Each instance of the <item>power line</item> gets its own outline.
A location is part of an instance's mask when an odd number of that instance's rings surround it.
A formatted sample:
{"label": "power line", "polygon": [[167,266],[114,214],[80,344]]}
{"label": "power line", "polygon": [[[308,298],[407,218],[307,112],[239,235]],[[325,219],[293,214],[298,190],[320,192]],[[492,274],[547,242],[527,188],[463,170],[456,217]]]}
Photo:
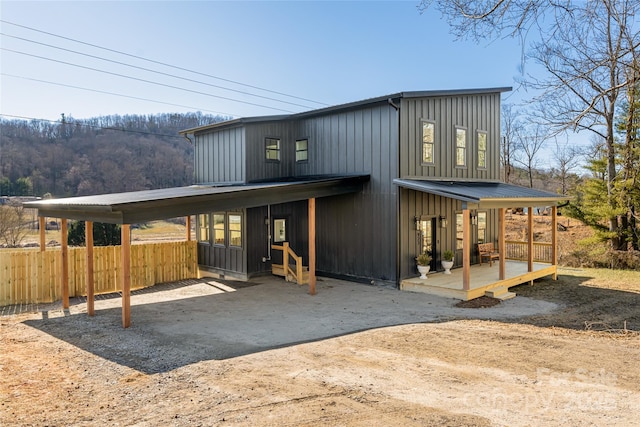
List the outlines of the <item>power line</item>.
{"label": "power line", "polygon": [[[87,127],[99,129],[104,130],[109,130],[130,133],[140,134],[150,136],[166,137],[182,139],[182,136],[166,134],[160,134],[151,132],[131,130],[122,128],[112,127],[105,127],[76,121],[72,122],[64,122],[64,125]],[[13,115],[5,114],[0,112],[0,117],[7,117],[17,119],[37,121],[48,122],[58,124],[62,124],[63,122],[53,120]]]}
{"label": "power line", "polygon": [[138,97],[101,90],[88,88],[56,82],[49,81],[4,73],[0,73],[0,75],[15,78],[32,81],[48,84],[71,88],[81,90],[105,94],[139,100],[174,106],[195,110],[231,116],[236,117],[237,115],[230,113],[211,110],[201,108],[166,102],[154,100],[153,99]]}
{"label": "power line", "polygon": [[269,106],[235,99],[221,96],[193,90],[172,85],[161,83],[117,73],[63,61],[45,57],[39,55],[31,54],[7,48],[0,47],[0,50],[49,61],[80,68],[102,73],[133,80],[140,81],[146,83],[170,88],[216,98],[260,107],[284,112],[291,113],[296,113],[293,111]]}
{"label": "power line", "polygon": [[141,70],[174,78],[208,86],[241,94],[268,100],[305,108],[312,109],[312,107],[305,105],[277,99],[275,98],[264,96],[229,88],[222,86],[180,76],[130,64],[93,55],[45,43],[0,32],[0,35],[7,37],[16,39],[39,45],[48,47],[100,60],[117,64],[136,69]]}
{"label": "power line", "polygon": [[67,37],[26,26],[0,19],[0,22],[48,35],[92,47],[145,61],[152,63],[187,72],[235,84],[242,86],[267,92],[300,100],[310,102],[321,105],[328,106],[329,104],[276,91],[228,79],[217,76],[188,69],[159,61],[153,60],[113,49],[108,48]]}

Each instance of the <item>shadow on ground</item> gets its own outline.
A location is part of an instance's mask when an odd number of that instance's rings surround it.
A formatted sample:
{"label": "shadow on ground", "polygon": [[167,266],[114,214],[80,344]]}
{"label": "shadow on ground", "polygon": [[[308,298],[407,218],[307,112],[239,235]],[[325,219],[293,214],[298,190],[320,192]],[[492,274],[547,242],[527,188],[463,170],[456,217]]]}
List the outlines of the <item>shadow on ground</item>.
{"label": "shadow on ground", "polygon": [[[131,299],[132,326],[126,330],[122,328],[120,298],[106,298],[96,301],[96,315],[88,318],[85,304],[78,303],[62,314],[60,310],[42,313],[42,318],[24,321],[30,326],[108,360],[149,374],[168,371],[204,360],[222,360],[277,348],[290,346],[387,326],[474,318],[552,326],[574,325],[581,330],[578,320],[583,312],[570,303],[552,298],[544,300],[531,288],[529,297],[518,297],[491,308],[469,309],[455,307],[457,300],[325,278],[319,280],[315,297],[308,295],[307,288],[287,283],[278,278],[269,278],[255,283],[244,284],[206,280],[157,285],[147,291],[136,291]],[[600,290],[591,296],[607,301],[612,293],[626,295],[631,305],[637,307],[639,295],[616,291]],[[586,291],[580,285],[580,277],[565,286],[578,295]],[[567,309],[575,321],[567,320],[556,325],[552,322],[556,315],[563,315]],[[622,299],[618,294],[612,301]],[[553,285],[543,284],[542,289]]]}

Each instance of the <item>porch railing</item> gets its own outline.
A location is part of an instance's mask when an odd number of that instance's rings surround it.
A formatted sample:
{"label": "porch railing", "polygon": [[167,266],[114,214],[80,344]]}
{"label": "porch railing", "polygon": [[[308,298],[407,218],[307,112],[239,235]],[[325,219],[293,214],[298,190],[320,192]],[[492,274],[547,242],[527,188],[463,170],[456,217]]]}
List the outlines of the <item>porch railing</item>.
{"label": "porch railing", "polygon": [[[528,252],[528,242],[516,241],[505,241],[506,259],[525,261],[529,258],[527,256]],[[533,262],[539,262],[552,263],[552,243],[537,242],[533,242]]]}

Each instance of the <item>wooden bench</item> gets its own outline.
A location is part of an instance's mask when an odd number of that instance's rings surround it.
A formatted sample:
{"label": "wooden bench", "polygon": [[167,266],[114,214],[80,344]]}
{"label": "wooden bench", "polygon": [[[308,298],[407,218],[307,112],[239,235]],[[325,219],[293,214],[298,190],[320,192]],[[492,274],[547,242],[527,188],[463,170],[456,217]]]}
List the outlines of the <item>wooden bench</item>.
{"label": "wooden bench", "polygon": [[498,252],[495,249],[493,243],[485,243],[483,244],[477,244],[478,248],[480,263],[482,265],[483,258],[488,258],[490,266],[492,266],[493,260],[499,260],[500,256]]}

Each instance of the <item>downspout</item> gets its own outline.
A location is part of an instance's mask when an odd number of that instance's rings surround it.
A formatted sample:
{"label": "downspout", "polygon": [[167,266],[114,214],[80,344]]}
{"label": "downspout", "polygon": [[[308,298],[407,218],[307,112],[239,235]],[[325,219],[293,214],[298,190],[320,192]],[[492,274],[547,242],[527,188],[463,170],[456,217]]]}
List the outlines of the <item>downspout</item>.
{"label": "downspout", "polygon": [[[396,216],[397,214],[396,223],[396,287],[400,289],[401,273],[401,251],[399,250],[401,247],[402,221],[401,215],[401,197],[402,189],[396,186]],[[400,152],[400,147],[401,135],[400,106],[394,103],[393,99],[389,98],[388,103],[391,107],[395,109],[397,118],[397,150],[396,161],[397,173],[400,174],[400,164],[401,164],[399,152]]]}

